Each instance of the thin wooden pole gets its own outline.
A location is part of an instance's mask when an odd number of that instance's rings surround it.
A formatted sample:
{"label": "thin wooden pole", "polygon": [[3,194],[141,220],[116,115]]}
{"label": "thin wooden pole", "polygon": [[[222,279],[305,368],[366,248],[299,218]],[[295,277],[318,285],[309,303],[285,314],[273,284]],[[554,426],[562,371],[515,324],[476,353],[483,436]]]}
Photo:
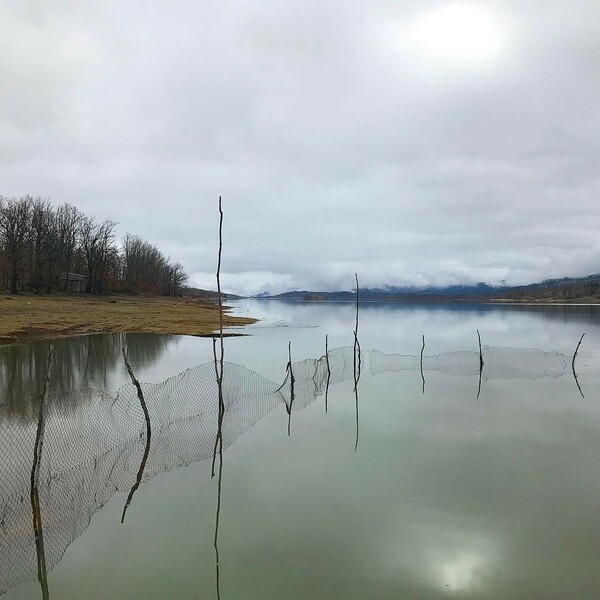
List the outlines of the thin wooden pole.
{"label": "thin wooden pole", "polygon": [[144,453],[138,471],[135,482],[130,491],[123,509],[120,523],[124,523],[127,511],[132,501],[134,495],[141,483],[146,464],[149,454],[151,442],[151,422],[150,417],[141,386],[132,369],[128,361],[125,348],[121,348],[125,365],[130,378],[137,391],[138,398],[142,407],[146,424],[146,439]]}
{"label": "thin wooden pole", "polygon": [[355,403],[356,425],[355,448],[355,453],[357,450],[359,439],[359,404],[358,385],[361,374],[361,350],[358,337],[359,321],[359,282],[357,273],[355,273],[356,289],[356,311],[354,337],[354,358],[353,362],[354,372],[354,387]]}
{"label": "thin wooden pole", "polygon": [[585,398],[583,392],[579,383],[575,368],[575,362],[580,346],[585,335],[585,333],[583,333],[580,338],[572,358],[572,370],[575,381],[578,389],[582,397]]}
{"label": "thin wooden pole", "polygon": [[326,352],[325,355],[327,371],[327,375],[325,395],[325,411],[327,415],[328,409],[328,392],[330,384],[331,371],[330,366],[328,351],[328,335],[326,335],[325,342],[325,348]]}
{"label": "thin wooden pole", "polygon": [[287,406],[288,420],[288,426],[287,431],[289,437],[291,433],[291,420],[292,408],[295,397],[295,378],[293,372],[291,350],[291,341],[289,341],[288,346],[288,359],[287,370],[289,371],[290,379],[290,403],[288,408]]}
{"label": "thin wooden pole", "polygon": [[425,389],[425,380],[423,370],[423,357],[425,346],[425,337],[423,333],[422,338],[422,346],[420,356],[420,370],[422,381],[422,392],[424,395]]}
{"label": "thin wooden pole", "polygon": [[38,489],[39,479],[39,472],[41,461],[45,429],[45,410],[51,374],[53,346],[49,345],[48,351],[44,383],[40,401],[38,416],[38,422],[34,447],[34,454],[31,475],[30,502],[31,500],[34,536],[36,548],[38,579],[40,586],[43,600],[49,600],[49,590],[47,576],[47,568],[43,532],[43,526],[41,514],[41,508]]}

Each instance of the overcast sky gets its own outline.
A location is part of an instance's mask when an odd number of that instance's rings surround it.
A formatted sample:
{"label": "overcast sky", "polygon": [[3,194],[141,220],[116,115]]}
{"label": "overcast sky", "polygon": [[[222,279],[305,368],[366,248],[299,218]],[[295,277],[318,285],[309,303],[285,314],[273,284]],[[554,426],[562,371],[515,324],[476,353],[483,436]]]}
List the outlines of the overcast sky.
{"label": "overcast sky", "polygon": [[293,289],[351,289],[355,270],[364,286],[485,282],[525,283],[551,277],[600,273],[600,2],[596,0],[537,0],[445,2],[421,0],[253,1],[0,0],[0,195],[43,195],[56,203],[71,202],[87,213],[119,221],[118,234],[138,233],[184,264],[193,284],[214,288],[219,193],[223,196],[225,215],[223,267],[225,290],[238,293],[277,292]]}

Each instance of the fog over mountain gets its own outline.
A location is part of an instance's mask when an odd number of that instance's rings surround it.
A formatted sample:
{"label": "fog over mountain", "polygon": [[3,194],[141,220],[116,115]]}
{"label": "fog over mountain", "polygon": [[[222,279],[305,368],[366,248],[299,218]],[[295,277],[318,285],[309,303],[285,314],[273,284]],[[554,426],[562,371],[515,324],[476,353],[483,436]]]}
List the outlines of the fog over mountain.
{"label": "fog over mountain", "polygon": [[223,267],[224,290],[235,293],[352,289],[356,270],[363,286],[442,286],[480,282],[515,285],[554,277],[577,276],[600,272],[600,36],[600,3],[593,0],[448,1],[414,0],[243,2],[78,1],[4,0],[0,5],[0,195],[33,194],[76,205],[89,214],[117,219],[120,236],[132,230],[156,245],[191,274],[191,285],[214,288],[219,194],[223,196],[225,215]]}

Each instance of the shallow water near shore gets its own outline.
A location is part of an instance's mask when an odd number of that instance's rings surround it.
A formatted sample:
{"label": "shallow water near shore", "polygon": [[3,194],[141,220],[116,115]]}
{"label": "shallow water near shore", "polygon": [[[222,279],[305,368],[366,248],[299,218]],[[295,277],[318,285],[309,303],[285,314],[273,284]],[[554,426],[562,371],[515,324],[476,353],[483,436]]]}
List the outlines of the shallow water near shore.
{"label": "shallow water near shore", "polygon": [[[35,598],[99,598],[345,599],[384,598],[595,599],[600,595],[600,306],[532,306],[361,304],[359,317],[360,373],[357,378],[354,345],[355,309],[353,304],[242,301],[233,313],[262,319],[240,331],[251,336],[225,339],[224,393],[226,404],[222,474],[211,479],[211,465],[217,424],[212,340],[136,333],[84,336],[56,340],[38,486],[40,529],[35,533],[30,483],[38,412],[48,342],[0,347],[0,592],[7,600]],[[153,427],[150,445],[146,443],[144,421],[121,357],[123,345],[138,379],[145,384]],[[572,357],[582,333],[584,337],[573,368]],[[329,365],[323,360],[327,335]]]}

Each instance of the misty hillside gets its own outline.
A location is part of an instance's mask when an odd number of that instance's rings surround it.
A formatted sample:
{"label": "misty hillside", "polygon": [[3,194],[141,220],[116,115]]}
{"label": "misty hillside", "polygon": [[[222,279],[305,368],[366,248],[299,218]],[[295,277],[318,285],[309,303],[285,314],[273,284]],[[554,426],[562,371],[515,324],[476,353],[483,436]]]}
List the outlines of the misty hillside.
{"label": "misty hillside", "polygon": [[[594,274],[583,278],[567,278],[546,280],[542,282],[523,286],[507,286],[495,287],[481,282],[474,285],[456,285],[444,287],[427,287],[423,288],[388,286],[381,288],[360,288],[361,299],[368,301],[406,301],[475,300],[487,301],[512,299],[521,301],[532,300],[574,301],[578,299],[600,300],[600,274]],[[285,300],[310,301],[352,301],[355,297],[354,291],[340,291],[330,292],[302,290],[288,292],[271,296],[263,293],[255,297]]]}

